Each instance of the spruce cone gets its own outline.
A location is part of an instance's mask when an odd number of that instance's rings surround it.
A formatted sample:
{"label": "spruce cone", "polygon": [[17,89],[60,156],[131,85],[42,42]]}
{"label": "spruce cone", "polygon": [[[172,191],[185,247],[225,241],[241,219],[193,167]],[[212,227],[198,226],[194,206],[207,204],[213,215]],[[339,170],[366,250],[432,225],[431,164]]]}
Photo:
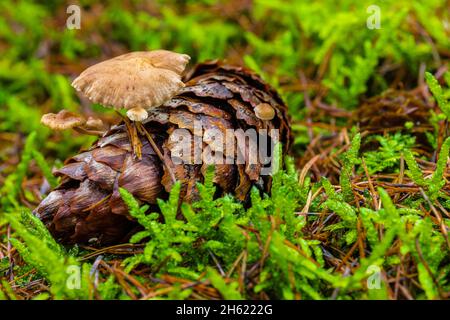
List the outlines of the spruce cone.
{"label": "spruce cone", "polygon": [[354,114],[354,122],[359,124],[361,131],[366,130],[372,134],[377,133],[383,133],[388,129],[391,131],[403,130],[406,122],[412,122],[416,130],[422,132],[430,130],[429,120],[431,107],[423,99],[419,94],[412,91],[403,91],[390,89],[379,95],[368,99],[361,105],[357,109]]}
{"label": "spruce cone", "polygon": [[[244,68],[225,65],[216,61],[211,61],[196,66],[185,78],[186,87],[176,96],[160,107],[149,111],[149,117],[144,123],[144,127],[151,135],[163,154],[165,164],[162,163],[144,135],[139,136],[143,144],[141,161],[134,156],[125,124],[116,125],[107,132],[88,150],[66,160],[64,167],[54,172],[56,176],[62,177],[61,184],[44,199],[34,212],[44,222],[55,237],[63,243],[90,243],[96,245],[107,245],[125,241],[138,225],[129,215],[127,208],[119,195],[119,187],[125,188],[143,203],[149,204],[154,211],[157,198],[166,198],[173,184],[168,167],[182,185],[181,195],[184,201],[191,202],[198,198],[196,183],[203,182],[207,164],[175,164],[171,155],[171,137],[177,128],[185,129],[192,136],[194,132],[194,121],[201,122],[203,129],[215,128],[224,133],[226,129],[278,129],[284,153],[288,150],[290,143],[290,128],[286,107],[276,92],[265,83],[254,73]],[[217,196],[232,192],[240,201],[246,201],[251,186],[257,186],[261,191],[269,192],[271,184],[271,175],[261,175],[263,165],[248,162],[250,154],[246,150],[243,164],[216,164],[214,180],[217,187]],[[262,121],[264,116],[274,119]]]}
{"label": "spruce cone", "polygon": [[[376,134],[382,135],[388,132],[402,132],[410,134],[416,137],[416,151],[420,150],[424,153],[430,155],[434,149],[430,144],[426,134],[432,132],[433,128],[430,122],[432,107],[421,95],[417,90],[413,91],[406,91],[389,89],[380,95],[371,98],[365,101],[354,113],[353,122],[359,125],[361,132],[366,132],[371,135]],[[367,145],[363,139],[362,150],[372,149],[378,145],[372,141]],[[405,126],[407,122],[413,123],[411,130],[406,130]]]}

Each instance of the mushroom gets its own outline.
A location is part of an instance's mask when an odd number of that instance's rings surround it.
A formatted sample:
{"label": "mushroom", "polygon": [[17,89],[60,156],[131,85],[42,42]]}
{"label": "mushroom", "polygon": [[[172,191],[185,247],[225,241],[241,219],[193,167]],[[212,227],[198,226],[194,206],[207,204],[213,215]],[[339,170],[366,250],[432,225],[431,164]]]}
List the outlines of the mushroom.
{"label": "mushroom", "polygon": [[128,110],[127,115],[131,121],[144,121],[148,116],[147,110],[159,106],[179,92],[185,86],[181,79],[181,75],[190,59],[188,55],[163,50],[148,51],[141,51],[128,53],[96,64],[83,71],[71,84],[74,88],[88,97],[92,102],[116,109],[124,108]]}
{"label": "mushroom", "polygon": [[105,128],[104,125],[103,121],[101,119],[97,119],[89,116],[85,124],[86,129],[93,130],[104,131]]}
{"label": "mushroom", "polygon": [[127,116],[124,120],[126,124],[135,155],[140,159],[142,155],[141,152],[142,144],[139,139],[138,130],[146,136],[153,148],[160,158],[164,162],[162,154],[150,135],[141,123],[149,116],[147,110],[160,106],[179,92],[184,86],[181,75],[190,59],[189,55],[164,50],[142,51],[128,53],[99,63],[90,67],[84,71],[72,82],[72,86],[78,91],[82,93],[95,103],[99,103],[106,107],[117,109],[127,108]]}
{"label": "mushroom", "polygon": [[54,130],[64,130],[74,128],[84,124],[86,121],[83,117],[74,113],[70,112],[66,110],[62,110],[56,114],[52,113],[44,114],[41,119],[41,123],[50,128]]}
{"label": "mushroom", "polygon": [[254,110],[257,117],[262,120],[264,121],[271,120],[273,119],[275,115],[275,111],[273,107],[267,103],[261,103],[257,105]]}
{"label": "mushroom", "polygon": [[73,129],[81,133],[96,135],[101,135],[103,132],[103,123],[100,119],[96,119],[89,117],[88,121],[82,116],[72,112],[66,110],[62,110],[56,114],[52,113],[44,114],[41,119],[41,123],[50,128],[54,130],[60,130]]}

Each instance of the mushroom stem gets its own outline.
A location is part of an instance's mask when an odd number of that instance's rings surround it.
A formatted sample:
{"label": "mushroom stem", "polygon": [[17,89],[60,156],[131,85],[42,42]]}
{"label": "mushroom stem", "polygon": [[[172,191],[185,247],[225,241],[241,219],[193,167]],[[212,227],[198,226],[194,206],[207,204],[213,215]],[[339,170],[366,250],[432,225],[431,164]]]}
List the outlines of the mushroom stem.
{"label": "mushroom stem", "polygon": [[130,122],[128,118],[123,116],[123,115],[116,111],[123,120],[127,128],[127,132],[129,136],[132,145],[133,151],[133,152],[136,156],[138,159],[142,159],[142,144],[140,140],[138,135],[136,126],[134,122]]}
{"label": "mushroom stem", "polygon": [[136,125],[140,133],[145,135],[147,138],[150,144],[160,159],[161,161],[167,169],[171,178],[173,183],[176,183],[176,178],[174,173],[172,169],[166,162],[163,155],[159,149],[159,148],[155,142],[150,134],[142,124],[141,122],[136,122]]}

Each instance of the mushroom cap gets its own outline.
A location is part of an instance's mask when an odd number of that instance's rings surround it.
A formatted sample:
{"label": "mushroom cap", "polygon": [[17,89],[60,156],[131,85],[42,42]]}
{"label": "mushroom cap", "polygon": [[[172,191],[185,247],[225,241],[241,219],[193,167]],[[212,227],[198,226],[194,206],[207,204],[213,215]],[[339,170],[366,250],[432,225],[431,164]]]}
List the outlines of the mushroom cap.
{"label": "mushroom cap", "polygon": [[181,80],[181,75],[190,59],[188,55],[163,50],[147,51],[142,51],[127,53],[91,66],[81,73],[72,83],[73,87],[88,97],[92,102],[101,104],[106,107],[131,109],[138,106],[146,109],[159,106],[176,94],[185,85]]}
{"label": "mushroom cap", "polygon": [[50,128],[54,130],[63,130],[68,129],[82,125],[87,121],[81,116],[66,110],[62,110],[56,114],[52,113],[44,114],[41,119],[41,123]]}
{"label": "mushroom cap", "polygon": [[267,120],[271,120],[273,119],[275,115],[275,111],[273,107],[267,103],[261,103],[257,105],[254,110],[257,117],[262,120],[266,121]]}
{"label": "mushroom cap", "polygon": [[87,122],[86,120],[85,127],[88,129],[93,129],[100,130],[104,129],[104,124],[102,120],[97,118],[89,117],[88,116]]}

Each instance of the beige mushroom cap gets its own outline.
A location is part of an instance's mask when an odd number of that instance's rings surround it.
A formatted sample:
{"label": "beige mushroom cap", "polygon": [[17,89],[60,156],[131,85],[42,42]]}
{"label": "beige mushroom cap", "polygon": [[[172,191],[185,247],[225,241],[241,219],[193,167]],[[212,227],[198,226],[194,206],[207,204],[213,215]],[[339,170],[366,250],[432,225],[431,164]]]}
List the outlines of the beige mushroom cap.
{"label": "beige mushroom cap", "polygon": [[102,120],[97,118],[89,117],[86,122],[85,124],[85,128],[89,129],[100,130],[104,129],[104,124]]}
{"label": "beige mushroom cap", "polygon": [[73,87],[88,97],[92,102],[101,104],[107,107],[131,109],[138,108],[148,109],[159,106],[176,94],[184,85],[181,79],[181,75],[190,59],[188,55],[162,50],[157,50],[146,52],[131,52],[102,62],[92,66],[81,73],[72,83]]}
{"label": "beige mushroom cap", "polygon": [[267,120],[271,120],[273,119],[275,115],[275,111],[273,107],[267,103],[261,103],[257,105],[254,110],[257,117],[262,120],[266,121]]}
{"label": "beige mushroom cap", "polygon": [[61,110],[58,114],[50,113],[43,115],[41,119],[41,123],[50,128],[54,130],[64,130],[83,125],[87,121],[83,117],[74,113],[70,112],[66,110]]}

